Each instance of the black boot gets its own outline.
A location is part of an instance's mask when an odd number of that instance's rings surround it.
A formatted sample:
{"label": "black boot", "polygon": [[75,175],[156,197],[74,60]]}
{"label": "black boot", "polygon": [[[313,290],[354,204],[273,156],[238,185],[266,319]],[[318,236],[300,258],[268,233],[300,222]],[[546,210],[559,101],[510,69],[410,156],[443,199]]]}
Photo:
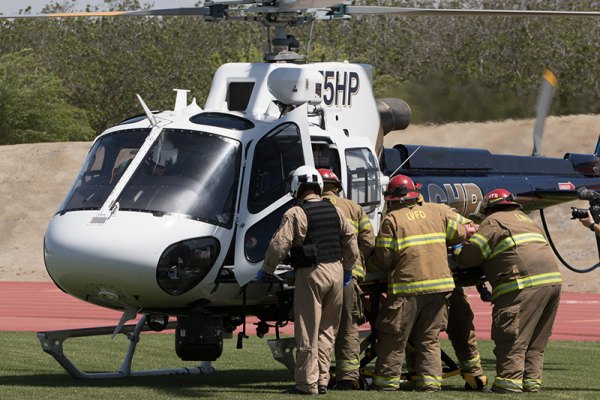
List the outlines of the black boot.
{"label": "black boot", "polygon": [[337,382],[332,389],[334,390],[347,391],[355,389],[354,382],[350,380],[342,380],[338,382]]}

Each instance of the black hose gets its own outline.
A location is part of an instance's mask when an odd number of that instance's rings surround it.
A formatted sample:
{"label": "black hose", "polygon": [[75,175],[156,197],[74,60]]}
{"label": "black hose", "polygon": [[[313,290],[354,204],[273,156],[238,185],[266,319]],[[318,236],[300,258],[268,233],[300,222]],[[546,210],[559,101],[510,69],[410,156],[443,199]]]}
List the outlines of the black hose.
{"label": "black hose", "polygon": [[584,269],[579,269],[575,268],[570,265],[562,258],[554,244],[551,238],[550,232],[549,232],[544,214],[543,209],[540,209],[540,215],[543,227],[547,237],[550,245],[555,254],[559,260],[565,267],[571,271],[578,273],[586,273],[590,272],[594,270],[600,266],[600,262],[595,264],[591,267]]}

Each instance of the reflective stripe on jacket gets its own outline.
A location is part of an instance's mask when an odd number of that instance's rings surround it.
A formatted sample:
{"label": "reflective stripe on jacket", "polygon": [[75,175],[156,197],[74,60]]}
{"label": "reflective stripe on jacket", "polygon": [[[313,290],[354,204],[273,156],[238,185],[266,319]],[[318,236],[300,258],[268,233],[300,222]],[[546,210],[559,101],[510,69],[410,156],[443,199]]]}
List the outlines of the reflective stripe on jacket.
{"label": "reflective stripe on jacket", "polygon": [[465,239],[466,232],[464,227],[448,217],[440,207],[426,203],[403,206],[401,202],[398,208],[390,211],[383,221],[377,238],[373,255],[368,265],[369,269],[384,269],[388,271],[388,292],[392,294],[411,295],[450,291],[455,287],[453,278],[447,262],[447,243],[452,244],[459,243]]}
{"label": "reflective stripe on jacket", "polygon": [[456,261],[463,266],[469,267],[482,266],[485,273],[493,289],[492,301],[505,294],[530,287],[546,285],[560,285],[562,281],[558,267],[548,243],[540,228],[528,216],[518,209],[512,209],[493,212],[481,224],[477,233],[473,235],[456,256]]}
{"label": "reflective stripe on jacket", "polygon": [[560,272],[553,272],[550,273],[534,275],[523,278],[518,278],[515,280],[503,283],[496,286],[493,291],[491,299],[493,301],[500,296],[508,293],[530,287],[545,285],[562,284],[562,280]]}

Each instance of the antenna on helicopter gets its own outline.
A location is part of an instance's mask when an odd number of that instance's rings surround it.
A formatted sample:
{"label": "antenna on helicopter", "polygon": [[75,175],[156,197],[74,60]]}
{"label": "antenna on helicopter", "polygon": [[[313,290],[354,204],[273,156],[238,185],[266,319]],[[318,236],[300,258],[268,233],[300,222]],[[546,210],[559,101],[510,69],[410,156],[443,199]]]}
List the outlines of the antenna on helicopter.
{"label": "antenna on helicopter", "polygon": [[181,89],[174,89],[177,94],[176,95],[176,101],[174,109],[175,112],[179,112],[183,110],[187,105],[187,96],[189,92],[189,90]]}
{"label": "antenna on helicopter", "polygon": [[557,77],[549,70],[545,70],[543,76],[543,81],[539,91],[538,100],[536,107],[536,121],[534,129],[534,142],[532,156],[541,156],[541,146],[545,122],[547,118],[557,84]]}

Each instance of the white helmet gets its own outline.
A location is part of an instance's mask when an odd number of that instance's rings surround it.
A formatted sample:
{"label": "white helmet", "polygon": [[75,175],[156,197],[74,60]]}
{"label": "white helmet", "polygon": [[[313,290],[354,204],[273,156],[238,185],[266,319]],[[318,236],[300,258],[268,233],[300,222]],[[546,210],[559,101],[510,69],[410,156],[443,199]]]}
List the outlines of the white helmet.
{"label": "white helmet", "polygon": [[159,142],[153,146],[151,160],[157,165],[162,167],[171,166],[175,164],[177,160],[178,153],[178,149],[174,146],[170,140],[166,139],[161,142]]}
{"label": "white helmet", "polygon": [[313,167],[304,165],[291,172],[292,177],[290,187],[290,192],[294,198],[298,198],[306,188],[312,188],[319,194],[321,194],[323,189],[323,180],[319,172]]}

